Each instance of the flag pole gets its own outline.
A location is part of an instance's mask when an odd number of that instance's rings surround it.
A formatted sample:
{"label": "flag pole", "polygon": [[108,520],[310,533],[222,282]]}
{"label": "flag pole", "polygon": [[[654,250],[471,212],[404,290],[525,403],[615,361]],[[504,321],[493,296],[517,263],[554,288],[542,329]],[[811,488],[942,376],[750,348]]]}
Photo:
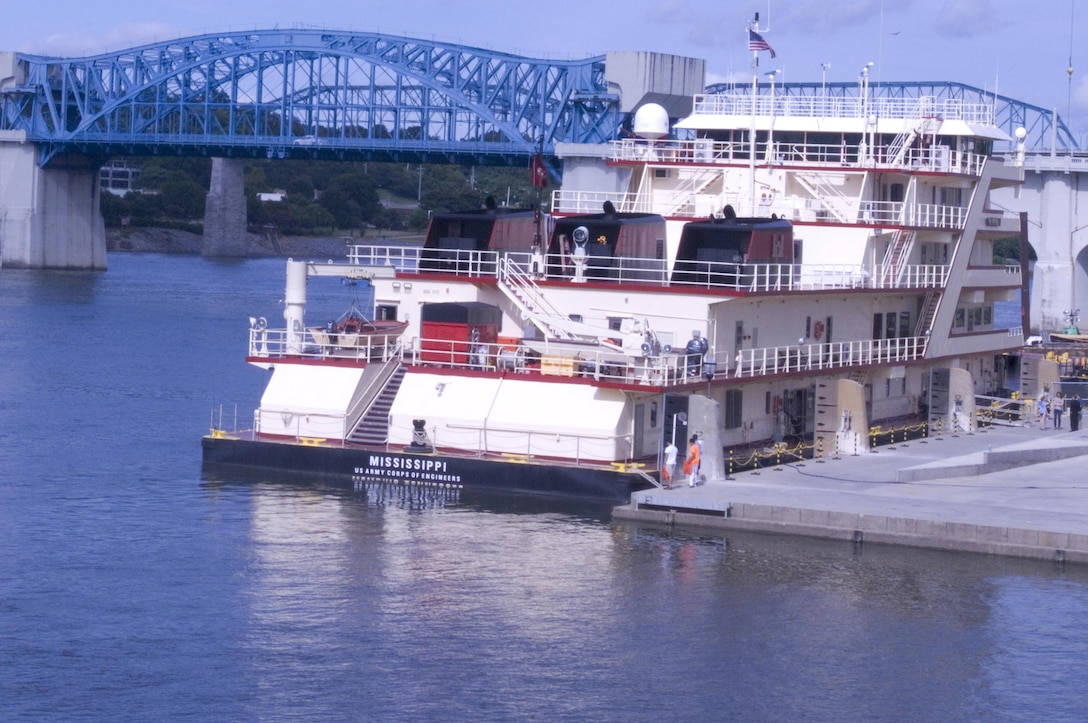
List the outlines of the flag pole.
{"label": "flag pole", "polygon": [[[749,141],[749,202],[750,216],[755,217],[757,209],[755,195],[756,184],[755,179],[756,135],[756,121],[758,86],[758,50],[750,47],[752,55],[752,67],[753,71],[752,84],[752,96]],[[759,33],[759,13],[755,12],[754,21],[748,25],[748,36],[749,46],[751,46],[751,32]]]}

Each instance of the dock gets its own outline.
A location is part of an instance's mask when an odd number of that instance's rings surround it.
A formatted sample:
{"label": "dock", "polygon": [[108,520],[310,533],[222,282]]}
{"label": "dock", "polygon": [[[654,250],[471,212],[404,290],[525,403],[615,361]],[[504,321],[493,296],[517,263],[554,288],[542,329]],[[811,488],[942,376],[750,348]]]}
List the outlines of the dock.
{"label": "dock", "polygon": [[695,530],[742,530],[842,540],[855,544],[888,544],[1050,560],[1060,563],[1088,563],[1088,431],[1069,432],[1067,418],[1062,429],[999,425],[982,431],[876,447],[874,451],[792,463],[733,473],[732,479],[713,479],[695,487],[656,488],[634,493],[629,503],[614,510],[613,519],[654,523]]}

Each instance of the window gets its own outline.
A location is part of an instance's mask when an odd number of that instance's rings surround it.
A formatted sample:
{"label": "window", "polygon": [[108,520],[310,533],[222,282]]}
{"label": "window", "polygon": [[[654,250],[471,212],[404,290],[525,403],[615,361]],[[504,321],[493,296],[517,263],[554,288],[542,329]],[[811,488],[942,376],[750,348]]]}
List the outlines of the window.
{"label": "window", "polygon": [[375,311],[375,316],[376,320],[385,321],[393,321],[397,320],[397,305],[393,304],[377,304]]}
{"label": "window", "polygon": [[898,336],[901,338],[905,338],[911,336],[910,329],[910,313],[907,311],[901,311],[899,314],[899,323]]}
{"label": "window", "polygon": [[731,389],[726,391],[725,396],[724,425],[726,429],[736,429],[742,427],[743,423],[742,418],[742,404],[743,394],[741,389]]}

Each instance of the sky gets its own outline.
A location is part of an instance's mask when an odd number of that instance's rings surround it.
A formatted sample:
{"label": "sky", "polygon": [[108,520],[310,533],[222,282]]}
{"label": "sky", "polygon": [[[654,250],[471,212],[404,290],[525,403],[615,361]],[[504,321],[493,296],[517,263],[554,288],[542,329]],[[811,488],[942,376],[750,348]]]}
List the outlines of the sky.
{"label": "sky", "polygon": [[231,0],[98,0],[76,3],[66,0],[8,0],[18,5],[18,12],[7,11],[0,27],[0,50],[64,56],[81,56],[122,50],[142,44],[216,32],[300,27],[347,31],[369,31],[454,43],[538,58],[582,58],[616,50],[649,50],[706,59],[709,83],[752,78],[751,55],[747,50],[746,25],[758,11],[764,36],[778,54],[775,60],[762,52],[759,73],[779,69],[783,81],[856,81],[862,66],[871,61],[875,81],[955,81],[989,90],[1060,113],[1083,146],[1088,136],[1088,0],[1079,0],[827,0],[551,0],[531,3],[520,0],[401,0],[397,2],[269,0],[254,2]]}

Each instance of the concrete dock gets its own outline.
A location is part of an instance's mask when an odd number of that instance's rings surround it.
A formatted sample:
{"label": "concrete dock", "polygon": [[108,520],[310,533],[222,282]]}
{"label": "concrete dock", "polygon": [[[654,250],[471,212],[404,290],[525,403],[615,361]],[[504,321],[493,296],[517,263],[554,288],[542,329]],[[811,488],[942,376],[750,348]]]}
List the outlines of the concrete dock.
{"label": "concrete dock", "polygon": [[792,463],[734,474],[732,480],[710,480],[695,488],[653,489],[632,494],[631,503],[614,510],[614,518],[696,529],[757,531],[845,540],[855,544],[892,544],[1081,563],[1088,563],[1088,431],[1071,432],[1066,428],[1041,430],[1036,427],[994,427],[983,431],[880,447],[873,452]]}

